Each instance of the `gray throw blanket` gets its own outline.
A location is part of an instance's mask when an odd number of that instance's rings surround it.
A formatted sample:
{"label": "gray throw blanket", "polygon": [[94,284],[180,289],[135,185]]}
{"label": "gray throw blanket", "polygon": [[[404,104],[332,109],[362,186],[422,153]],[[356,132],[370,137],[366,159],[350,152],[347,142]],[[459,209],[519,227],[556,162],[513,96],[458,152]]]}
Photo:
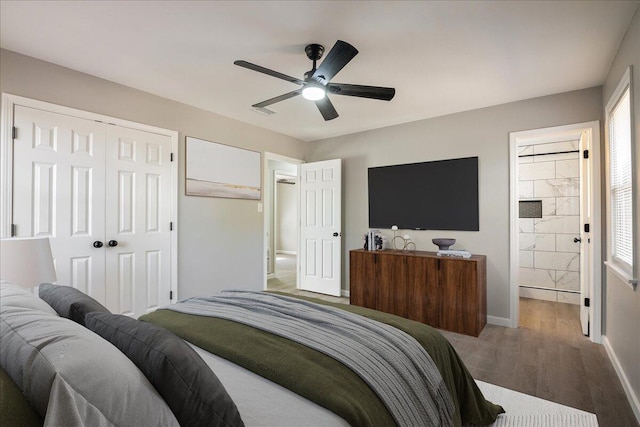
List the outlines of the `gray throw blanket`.
{"label": "gray throw blanket", "polygon": [[371,387],[385,404],[399,426],[453,426],[454,403],[438,370],[428,353],[409,335],[391,326],[338,309],[284,296],[258,292],[236,291],[224,291],[214,296],[192,298],[163,308],[193,315],[210,316],[245,324],[294,341],[330,356],[349,367]]}

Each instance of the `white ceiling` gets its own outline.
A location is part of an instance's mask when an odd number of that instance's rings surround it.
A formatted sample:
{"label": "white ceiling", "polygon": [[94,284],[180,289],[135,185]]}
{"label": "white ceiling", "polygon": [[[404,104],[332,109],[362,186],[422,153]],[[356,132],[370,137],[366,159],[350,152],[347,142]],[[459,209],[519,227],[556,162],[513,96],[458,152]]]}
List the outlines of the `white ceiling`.
{"label": "white ceiling", "polygon": [[[4,1],[0,2],[0,47],[80,71],[291,136],[310,141],[529,98],[596,86],[602,84],[639,1],[381,1],[375,2],[333,1]],[[330,98],[341,117],[325,123],[314,104],[299,96],[268,107],[278,113],[268,117],[251,110],[250,105],[299,88],[294,84],[233,65],[234,60],[241,59],[299,78],[312,67],[303,50],[308,43],[322,43],[328,52],[338,38],[351,43],[361,52],[334,78],[333,82],[396,87],[396,97],[389,102],[335,95]]]}

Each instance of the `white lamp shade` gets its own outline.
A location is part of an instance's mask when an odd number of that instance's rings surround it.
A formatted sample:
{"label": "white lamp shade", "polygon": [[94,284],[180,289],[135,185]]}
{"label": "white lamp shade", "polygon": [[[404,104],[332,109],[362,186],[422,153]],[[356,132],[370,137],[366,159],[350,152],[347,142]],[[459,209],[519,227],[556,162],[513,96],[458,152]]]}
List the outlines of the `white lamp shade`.
{"label": "white lamp shade", "polygon": [[0,239],[0,279],[5,280],[17,285],[28,288],[36,286],[46,282],[53,282],[57,281],[49,240],[48,238],[16,238],[12,239]]}

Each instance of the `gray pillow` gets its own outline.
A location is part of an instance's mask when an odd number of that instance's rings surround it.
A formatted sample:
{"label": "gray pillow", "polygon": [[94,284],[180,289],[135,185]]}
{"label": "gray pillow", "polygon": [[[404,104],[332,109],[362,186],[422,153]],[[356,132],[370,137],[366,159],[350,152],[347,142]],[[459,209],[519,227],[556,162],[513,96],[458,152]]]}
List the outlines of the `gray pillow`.
{"label": "gray pillow", "polygon": [[30,307],[21,307],[13,303],[8,306],[2,298],[0,305],[0,365],[18,386],[31,405],[44,419],[46,425],[66,426],[77,425],[106,426],[118,425],[143,426],[178,426],[177,421],[170,409],[146,378],[127,357],[111,344],[89,330],[68,319]]}
{"label": "gray pillow", "polygon": [[28,290],[12,283],[4,281],[0,283],[0,300],[5,310],[7,310],[11,307],[20,308],[29,308],[58,317],[58,315],[54,309],[51,306]]}
{"label": "gray pillow", "polygon": [[39,296],[45,301],[61,316],[72,320],[84,326],[84,320],[87,313],[95,311],[109,313],[111,312],[97,301],[84,293],[72,287],[45,283],[40,285],[39,290]]}
{"label": "gray pillow", "polygon": [[94,312],[87,315],[85,321],[87,327],[112,343],[132,360],[161,394],[182,426],[196,427],[201,426],[244,426],[235,404],[218,378],[197,353],[183,340],[171,332],[161,327],[124,316]]}

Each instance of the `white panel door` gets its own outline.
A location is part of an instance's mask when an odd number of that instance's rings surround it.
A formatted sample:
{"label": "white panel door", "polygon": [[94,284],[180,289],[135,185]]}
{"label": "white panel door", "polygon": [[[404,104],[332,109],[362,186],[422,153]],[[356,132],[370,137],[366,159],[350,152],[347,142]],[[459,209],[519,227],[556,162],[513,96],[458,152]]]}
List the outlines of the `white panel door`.
{"label": "white panel door", "polygon": [[106,148],[106,180],[108,184],[106,190],[106,243],[107,293],[107,307],[115,312],[135,316],[151,311],[169,302],[170,282],[170,224],[171,165],[170,161],[171,137],[112,125],[107,127]]}
{"label": "white panel door", "polygon": [[70,285],[90,295],[115,313],[138,316],[170,302],[171,274],[171,237],[170,232],[171,210],[171,137],[16,105],[14,113],[14,123],[17,133],[14,143],[13,210],[12,219],[18,237],[45,236],[50,238],[59,284]]}
{"label": "white panel door", "polygon": [[[593,205],[591,199],[592,190],[591,187],[591,166],[590,159],[586,159],[581,156],[580,161],[580,200],[581,204],[580,211],[580,225],[581,229],[579,281],[580,279],[580,318],[583,335],[590,336],[589,324],[591,316],[591,307],[586,307],[585,300],[591,298],[592,282],[593,279],[590,273],[593,256],[593,246],[591,243],[591,233],[586,231],[584,225],[591,223]],[[583,130],[580,140],[580,151],[589,150],[587,132]]]}
{"label": "white panel door", "polygon": [[94,241],[103,242],[105,215],[104,207],[105,125],[98,122],[16,105],[14,112],[14,126],[18,129],[14,142],[13,217],[17,237],[49,236],[56,268],[58,283],[68,284],[90,295],[101,302],[105,302],[104,273],[104,250],[93,246]]}
{"label": "white panel door", "polygon": [[301,224],[300,241],[300,289],[337,296],[341,296],[341,260],[342,256],[341,243],[341,159],[326,161],[302,164],[300,168],[300,220]]}

